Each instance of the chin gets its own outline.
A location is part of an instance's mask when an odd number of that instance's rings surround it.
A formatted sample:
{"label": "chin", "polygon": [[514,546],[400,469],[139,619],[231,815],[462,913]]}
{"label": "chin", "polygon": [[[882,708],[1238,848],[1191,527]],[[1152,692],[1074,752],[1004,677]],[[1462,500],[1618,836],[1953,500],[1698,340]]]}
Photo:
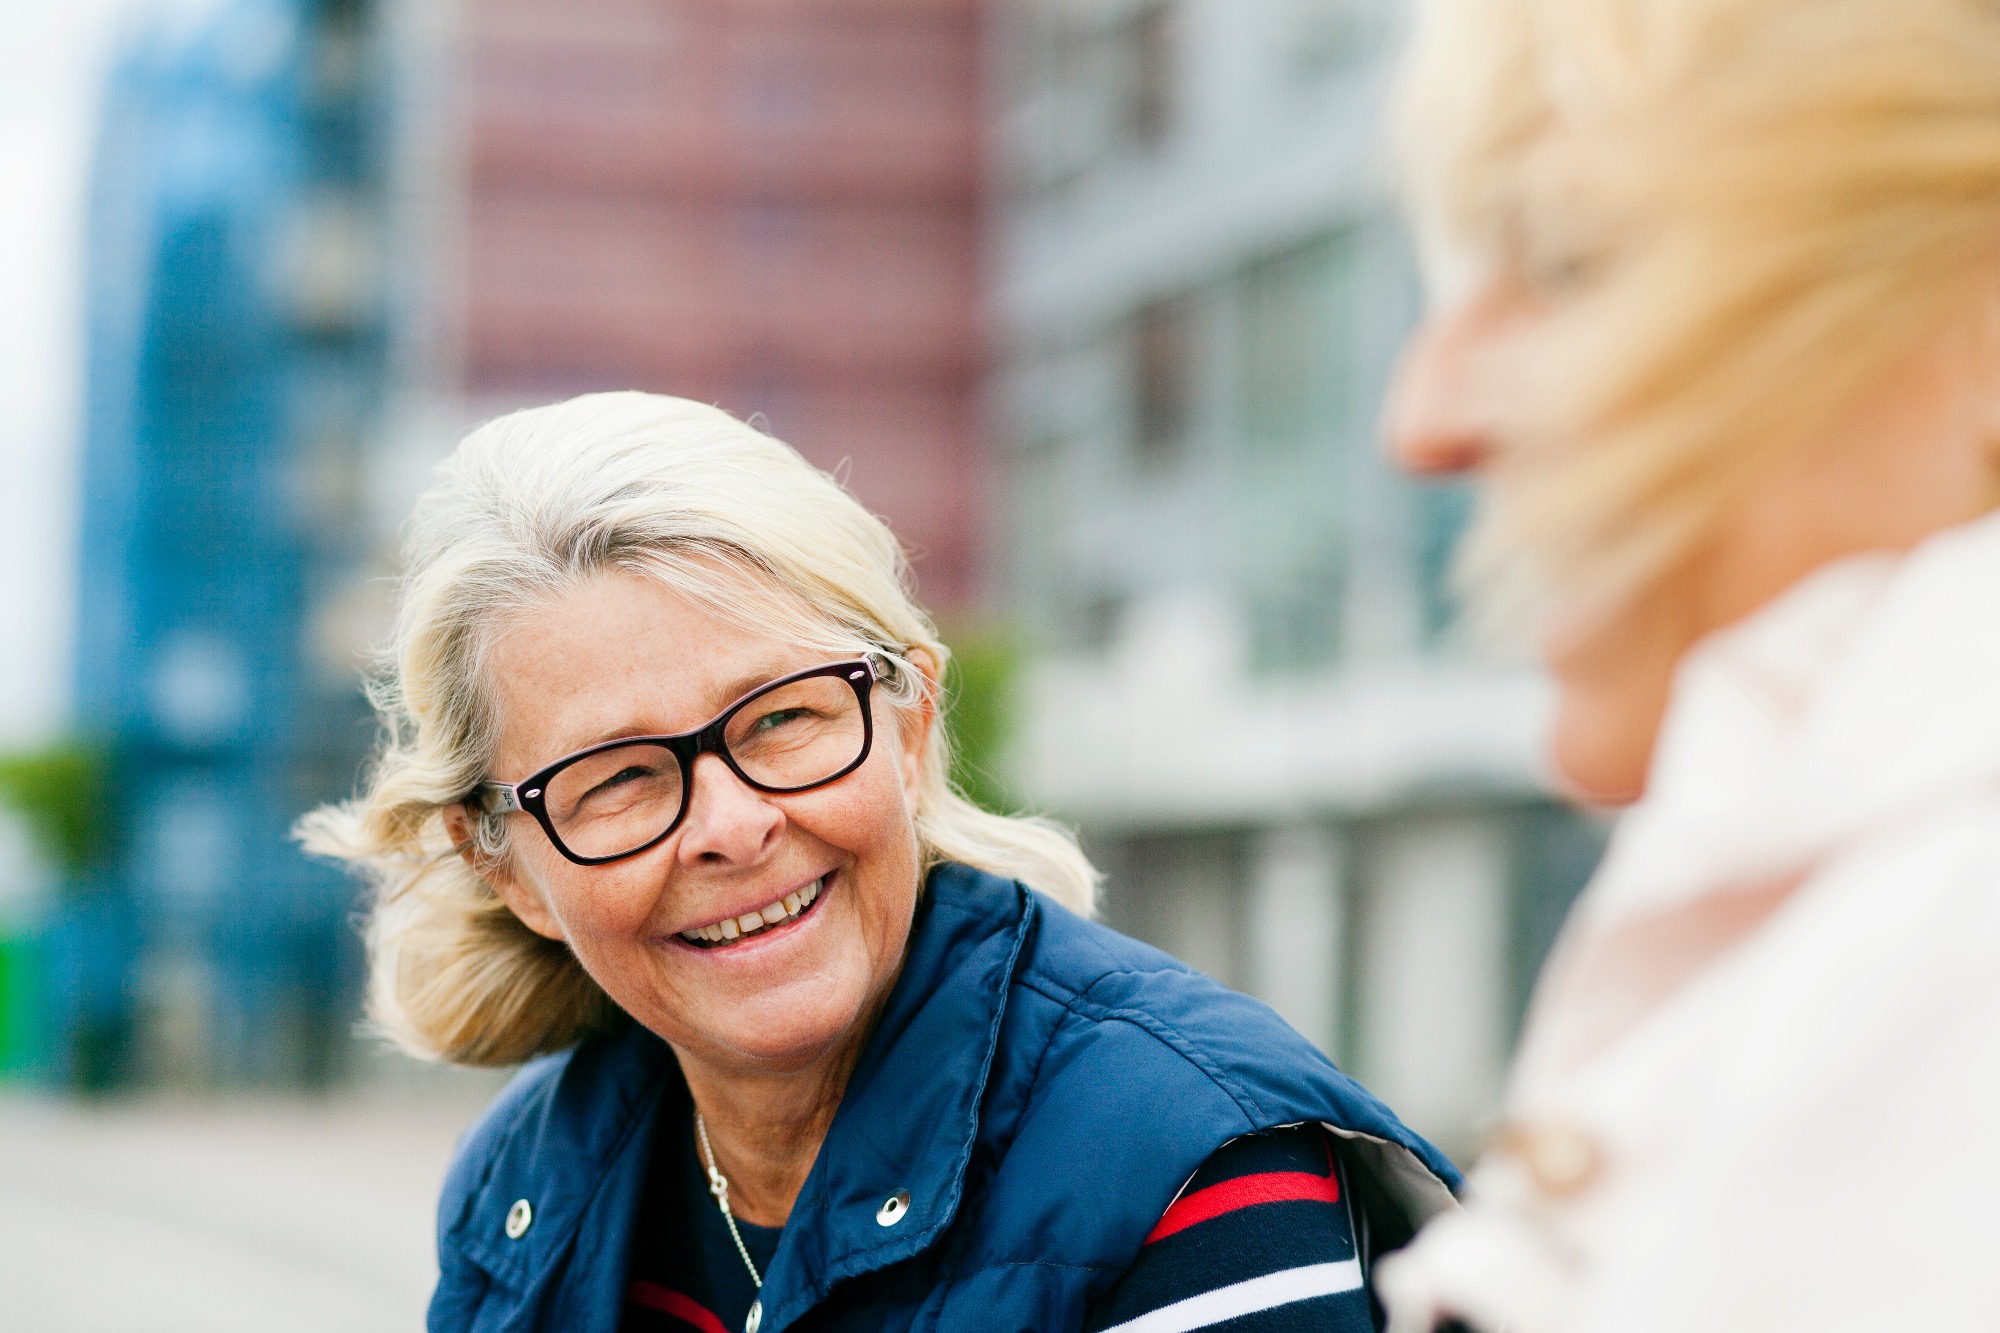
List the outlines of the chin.
{"label": "chin", "polygon": [[820,989],[819,994],[803,996],[782,992],[707,1019],[712,1041],[735,1052],[740,1060],[774,1072],[809,1066],[850,1037],[856,1024],[862,1020],[860,1003],[844,1003]]}
{"label": "chin", "polygon": [[1549,755],[1560,790],[1573,802],[1594,807],[1616,809],[1634,804],[1644,793],[1654,737],[1650,729],[1644,737],[1633,736],[1631,727],[1618,725],[1621,719],[1604,716],[1605,710],[1589,707],[1586,701],[1572,699],[1566,690],[1559,710]]}
{"label": "chin", "polygon": [[1676,616],[1648,615],[1643,607],[1596,625],[1592,632],[1544,640],[1544,655],[1557,688],[1557,704],[1549,756],[1559,785],[1572,800],[1595,807],[1616,808],[1634,804],[1646,791],[1655,746],[1668,709],[1675,670],[1687,646]]}

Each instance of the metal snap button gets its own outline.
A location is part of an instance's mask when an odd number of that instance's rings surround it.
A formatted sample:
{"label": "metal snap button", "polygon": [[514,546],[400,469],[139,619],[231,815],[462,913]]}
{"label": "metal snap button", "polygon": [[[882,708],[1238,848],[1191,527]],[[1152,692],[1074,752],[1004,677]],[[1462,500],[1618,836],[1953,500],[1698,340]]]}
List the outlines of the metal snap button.
{"label": "metal snap button", "polygon": [[753,1303],[747,1314],[745,1322],[745,1333],[757,1333],[761,1325],[762,1315],[761,1299],[756,1299]]}
{"label": "metal snap button", "polygon": [[876,1219],[879,1225],[886,1228],[896,1226],[908,1212],[911,1197],[907,1190],[898,1190],[886,1199],[878,1211]]}
{"label": "metal snap button", "polygon": [[511,1240],[518,1240],[526,1233],[532,1222],[533,1210],[529,1200],[519,1199],[510,1208],[506,1216],[504,1227],[506,1236]]}

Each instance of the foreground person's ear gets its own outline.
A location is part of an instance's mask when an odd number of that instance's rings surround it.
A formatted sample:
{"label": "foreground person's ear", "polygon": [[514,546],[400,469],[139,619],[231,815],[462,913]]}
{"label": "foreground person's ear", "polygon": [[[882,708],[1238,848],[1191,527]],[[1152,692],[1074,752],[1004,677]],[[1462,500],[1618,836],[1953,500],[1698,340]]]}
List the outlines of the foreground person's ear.
{"label": "foreground person's ear", "polygon": [[515,872],[512,857],[497,860],[481,855],[473,835],[472,819],[462,804],[445,806],[442,813],[446,830],[458,855],[531,931],[546,938],[559,941],[565,938],[562,928],[536,887],[523,881]]}

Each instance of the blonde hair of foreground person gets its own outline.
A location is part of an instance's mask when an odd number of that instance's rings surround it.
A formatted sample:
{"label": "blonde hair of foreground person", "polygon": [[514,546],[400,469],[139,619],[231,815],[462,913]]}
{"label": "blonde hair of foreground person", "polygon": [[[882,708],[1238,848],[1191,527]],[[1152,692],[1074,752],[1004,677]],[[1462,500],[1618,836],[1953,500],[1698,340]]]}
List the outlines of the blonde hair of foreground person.
{"label": "blonde hair of foreground person", "polygon": [[1487,508],[1467,550],[1467,570],[1505,606],[1554,600],[1576,609],[1613,605],[1696,550],[1731,504],[1799,452],[1944,327],[1995,311],[2000,240],[2000,4],[1992,0],[1426,0],[1402,90],[1403,156],[1439,294],[1500,275],[1520,281],[1550,316],[1493,375],[1493,408],[1508,439],[1535,443],[1493,459]]}
{"label": "blonde hair of foreground person", "polygon": [[[496,728],[484,665],[487,647],[509,621],[605,569],[639,573],[759,632],[784,635],[834,656],[874,653],[891,664],[876,697],[906,709],[932,686],[907,655],[920,650],[942,669],[949,653],[910,594],[907,562],[894,534],[834,481],[780,442],[710,406],[642,393],[602,393],[490,421],[465,439],[416,508],[406,543],[398,620],[371,693],[387,735],[358,799],[310,813],[298,830],[307,850],[355,865],[375,889],[368,925],[371,1019],[411,1053],[469,1065],[506,1065],[569,1046],[611,1014],[611,1003],[563,944],[537,935],[520,922],[451,844],[442,816],[487,778]],[[1092,913],[1098,877],[1068,833],[1045,821],[985,813],[950,787],[947,728],[932,728],[914,818],[924,865],[953,860],[1024,882],[1084,915]],[[509,854],[504,816],[475,816],[477,856],[496,859]]]}

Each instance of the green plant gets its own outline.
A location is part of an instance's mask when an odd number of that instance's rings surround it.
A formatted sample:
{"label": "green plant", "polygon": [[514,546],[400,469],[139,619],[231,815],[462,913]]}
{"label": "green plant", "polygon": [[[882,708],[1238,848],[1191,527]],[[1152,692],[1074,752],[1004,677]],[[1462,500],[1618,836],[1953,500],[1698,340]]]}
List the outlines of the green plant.
{"label": "green plant", "polygon": [[953,651],[946,675],[946,719],[954,744],[952,779],[960,791],[982,807],[997,812],[1009,812],[1019,805],[1001,777],[1001,762],[1013,723],[1013,693],[1021,657],[1015,638],[995,625],[956,626],[946,639]]}
{"label": "green plant", "polygon": [[80,874],[97,864],[108,849],[107,831],[111,826],[109,761],[99,748],[79,741],[69,741],[35,752],[0,757],[0,801],[17,811],[26,821],[48,856],[67,873]]}

